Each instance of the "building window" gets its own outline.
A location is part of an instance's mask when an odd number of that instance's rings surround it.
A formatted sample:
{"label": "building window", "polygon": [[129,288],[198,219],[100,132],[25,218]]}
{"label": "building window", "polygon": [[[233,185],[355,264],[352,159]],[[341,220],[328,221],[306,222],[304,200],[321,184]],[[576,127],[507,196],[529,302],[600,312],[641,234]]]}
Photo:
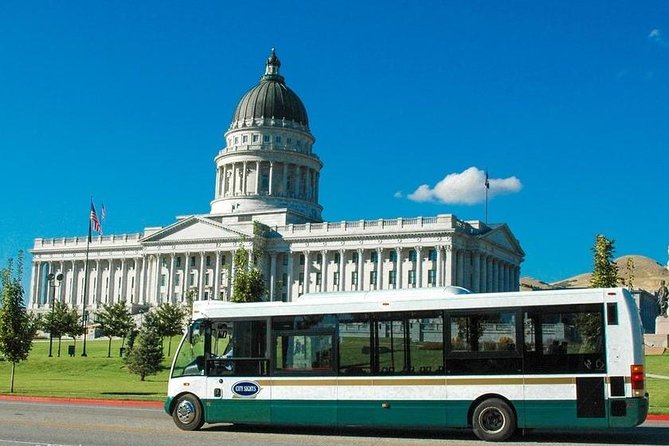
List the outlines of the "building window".
{"label": "building window", "polygon": [[163,257],[162,259],[161,257],[161,266],[164,268],[168,267],[167,266],[167,259]]}
{"label": "building window", "polygon": [[190,265],[191,267],[195,267],[196,265],[196,258],[195,256],[191,256],[190,261]]}
{"label": "building window", "polygon": [[282,264],[285,268],[288,264],[289,254],[283,254],[282,259]]}
{"label": "building window", "polygon": [[341,260],[341,254],[338,252],[336,252],[334,258],[334,262],[337,264],[339,264]]}
{"label": "building window", "polygon": [[267,143],[270,142],[270,136],[268,135],[264,135],[263,138],[263,142]]}
{"label": "building window", "polygon": [[287,279],[287,273],[283,273],[282,276],[282,283],[284,287],[286,285],[288,280]]}
{"label": "building window", "polygon": [[281,143],[282,139],[281,136],[276,136],[275,139],[275,143]]}
{"label": "building window", "polygon": [[333,276],[333,284],[335,285],[339,285],[340,272],[335,272]]}
{"label": "building window", "polygon": [[207,267],[211,266],[211,256],[207,255],[205,259],[205,263]]}
{"label": "building window", "polygon": [[358,285],[358,275],[357,271],[353,271],[351,275],[351,281],[352,285]]}
{"label": "building window", "polygon": [[396,286],[396,271],[389,271],[389,284],[394,286],[395,284]]}
{"label": "building window", "polygon": [[287,138],[287,144],[291,144],[292,143],[292,139],[290,138],[291,137]]}
{"label": "building window", "polygon": [[181,257],[177,256],[175,260],[175,264],[177,268],[181,267]]}
{"label": "building window", "polygon": [[432,269],[428,270],[428,284],[432,286],[435,286],[436,284],[436,271],[435,269]]}
{"label": "building window", "polygon": [[226,258],[225,254],[222,254],[221,257],[221,264],[223,267],[226,263]]}
{"label": "building window", "polygon": [[431,261],[436,262],[437,260],[437,250],[435,249],[430,249],[428,253],[429,259]]}
{"label": "building window", "polygon": [[191,287],[195,285],[195,274],[194,272],[190,274],[189,279],[189,286],[191,286]]}
{"label": "building window", "polygon": [[209,286],[209,272],[207,272],[206,274],[205,272],[204,284],[205,286]]}
{"label": "building window", "polygon": [[357,264],[359,259],[359,256],[357,252],[352,252],[351,257],[351,262]]}
{"label": "building window", "polygon": [[246,135],[245,134],[242,138],[242,142],[245,143],[249,142],[248,141],[248,136]]}
{"label": "building window", "polygon": [[254,134],[252,138],[253,143],[254,142],[258,142],[258,138],[259,139],[257,134]]}
{"label": "building window", "polygon": [[377,283],[377,272],[375,271],[370,271],[370,284],[375,286]]}
{"label": "building window", "polygon": [[371,251],[370,254],[370,262],[375,263],[379,262],[378,261],[378,252],[376,251]]}
{"label": "building window", "polygon": [[322,264],[323,260],[322,254],[319,253],[317,256],[317,262],[318,264]]}
{"label": "building window", "polygon": [[219,284],[222,285],[226,285],[226,279],[225,281],[226,275],[224,273],[220,273]]}
{"label": "building window", "polygon": [[299,283],[301,286],[304,282],[304,273],[300,273],[299,276],[298,281],[299,279]]}
{"label": "building window", "polygon": [[178,273],[174,278],[174,283],[176,287],[180,286],[180,277],[181,277]]}
{"label": "building window", "polygon": [[160,285],[161,287],[166,285],[166,276],[165,274],[161,274],[160,279]]}
{"label": "building window", "polygon": [[413,285],[417,284],[416,283],[416,271],[412,270],[408,271],[408,284]]}
{"label": "building window", "polygon": [[394,250],[393,250],[389,252],[389,261],[391,262],[395,262],[397,259],[397,252]]}
{"label": "building window", "polygon": [[409,256],[409,261],[414,262],[416,262],[417,256],[416,250],[410,250],[409,253],[408,258]]}
{"label": "building window", "polygon": [[299,263],[300,265],[304,265],[305,263],[305,258],[304,254],[300,254],[300,258]]}
{"label": "building window", "polygon": [[239,138],[237,137],[234,138],[234,143],[237,144],[239,143]]}
{"label": "building window", "polygon": [[319,272],[320,273],[316,273],[316,285],[321,285],[321,273]]}

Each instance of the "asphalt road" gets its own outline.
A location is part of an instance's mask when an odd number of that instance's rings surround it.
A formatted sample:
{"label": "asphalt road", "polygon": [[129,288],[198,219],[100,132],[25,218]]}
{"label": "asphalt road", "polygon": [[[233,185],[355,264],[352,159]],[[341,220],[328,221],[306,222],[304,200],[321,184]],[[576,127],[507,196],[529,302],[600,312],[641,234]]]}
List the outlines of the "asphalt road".
{"label": "asphalt road", "polygon": [[[196,446],[223,445],[248,446],[350,446],[363,445],[386,446],[475,445],[490,444],[476,440],[472,432],[467,430],[453,430],[433,432],[385,431],[354,429],[339,430],[325,429],[306,429],[290,427],[271,427],[218,425],[207,426],[198,432],[184,432],[179,430],[162,410],[154,408],[94,405],[66,403],[9,401],[0,401],[0,446],[90,445],[127,446],[135,445]],[[669,445],[669,421],[649,421],[639,428],[610,431],[586,431],[564,432],[533,431],[524,437],[518,436],[505,445],[642,445]]]}

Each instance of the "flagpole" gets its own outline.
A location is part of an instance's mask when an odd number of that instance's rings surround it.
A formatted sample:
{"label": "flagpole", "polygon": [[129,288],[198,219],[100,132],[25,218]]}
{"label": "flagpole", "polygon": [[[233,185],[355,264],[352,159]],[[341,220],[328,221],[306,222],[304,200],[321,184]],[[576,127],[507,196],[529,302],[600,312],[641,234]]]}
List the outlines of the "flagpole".
{"label": "flagpole", "polygon": [[87,357],[86,348],[87,326],[86,324],[87,318],[87,309],[86,311],[88,292],[88,280],[89,248],[92,236],[91,217],[89,213],[88,224],[88,234],[86,246],[85,257],[85,265],[84,272],[85,270],[84,283],[83,305],[82,316],[83,340],[83,346],[82,357]]}
{"label": "flagpole", "polygon": [[488,199],[489,181],[488,172],[486,169],[485,176],[485,223],[487,226],[488,220]]}

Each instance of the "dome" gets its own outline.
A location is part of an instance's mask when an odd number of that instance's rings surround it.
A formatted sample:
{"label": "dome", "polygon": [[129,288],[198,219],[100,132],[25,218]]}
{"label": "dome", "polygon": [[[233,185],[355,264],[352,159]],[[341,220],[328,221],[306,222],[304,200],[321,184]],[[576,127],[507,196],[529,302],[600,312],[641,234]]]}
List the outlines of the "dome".
{"label": "dome", "polygon": [[273,48],[272,53],[267,60],[265,74],[260,78],[260,83],[252,88],[242,97],[235,110],[231,128],[237,123],[243,123],[248,120],[264,118],[278,120],[292,121],[308,128],[308,119],[305,107],[297,94],[287,87],[283,77],[279,75],[279,68],[281,64]]}

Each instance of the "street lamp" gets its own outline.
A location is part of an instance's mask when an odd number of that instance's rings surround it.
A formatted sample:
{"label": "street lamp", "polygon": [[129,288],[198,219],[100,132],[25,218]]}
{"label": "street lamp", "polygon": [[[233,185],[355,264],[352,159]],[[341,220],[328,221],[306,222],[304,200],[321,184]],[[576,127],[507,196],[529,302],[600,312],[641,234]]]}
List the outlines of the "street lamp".
{"label": "street lamp", "polygon": [[[53,308],[55,297],[55,289],[60,286],[63,279],[63,274],[59,273],[55,274],[50,272],[47,276],[47,280],[49,285],[49,303],[52,314],[53,314]],[[52,344],[53,338],[52,331],[52,327],[50,327],[49,357],[52,357]]]}

